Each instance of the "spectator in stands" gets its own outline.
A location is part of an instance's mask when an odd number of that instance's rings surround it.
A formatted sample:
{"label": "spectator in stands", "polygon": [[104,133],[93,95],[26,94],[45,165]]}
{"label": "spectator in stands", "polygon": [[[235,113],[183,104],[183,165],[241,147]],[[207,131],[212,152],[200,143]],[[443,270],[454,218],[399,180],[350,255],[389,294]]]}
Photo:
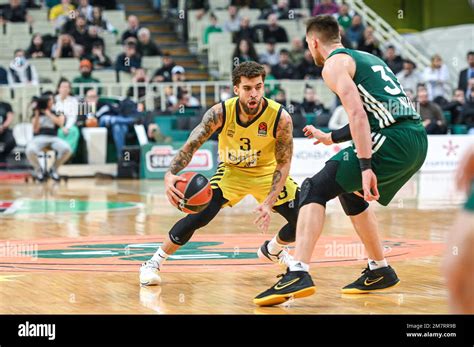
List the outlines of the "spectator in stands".
{"label": "spectator in stands", "polygon": [[107,20],[103,17],[103,13],[102,8],[98,6],[94,6],[93,9],[92,19],[89,22],[90,25],[96,26],[102,29],[112,33],[117,33],[117,29]]}
{"label": "spectator in stands", "polygon": [[403,63],[403,70],[399,72],[396,76],[402,86],[405,90],[408,89],[412,90],[412,91],[417,89],[417,85],[422,81],[422,76],[416,69],[416,65],[412,60],[406,59]]}
{"label": "spectator in stands", "polygon": [[0,86],[3,85],[7,85],[9,84],[8,79],[8,73],[6,69],[1,66],[0,67]]}
{"label": "spectator in stands", "polygon": [[307,49],[305,52],[303,61],[296,67],[298,79],[316,79],[321,78],[321,76],[322,68],[315,65],[313,58],[310,51]]}
{"label": "spectator in stands", "polygon": [[99,28],[95,26],[89,26],[88,29],[88,38],[85,44],[85,55],[87,55],[91,54],[93,45],[97,43],[98,43],[104,47],[105,47],[105,42],[103,38],[99,36]]}
{"label": "spectator in stands", "polygon": [[176,96],[172,94],[168,99],[168,111],[175,112],[185,107],[199,107],[200,103],[198,99],[194,97],[186,86],[181,86],[183,87],[178,88],[178,92]]}
{"label": "spectator in stands", "polygon": [[80,15],[75,18],[75,23],[74,28],[67,34],[70,34],[73,38],[75,42],[75,44],[81,48],[81,52],[87,53],[86,48],[86,47],[91,39],[89,36],[86,17],[82,15]]}
{"label": "spectator in stands", "polygon": [[151,35],[149,29],[145,28],[141,28],[138,32],[138,43],[137,48],[139,53],[142,57],[145,56],[159,56],[163,55],[161,50],[155,42],[151,39]]}
{"label": "spectator in stands", "polygon": [[469,51],[467,54],[467,59],[468,67],[459,73],[458,88],[464,91],[466,98],[467,98],[470,93],[470,91],[468,88],[468,81],[473,78],[474,78],[474,51]]}
{"label": "spectator in stands", "polygon": [[104,52],[104,47],[102,43],[98,41],[94,42],[92,46],[91,53],[85,56],[86,59],[90,61],[93,65],[93,69],[98,70],[99,70],[112,67],[112,63],[110,59]]}
{"label": "spectator in stands", "polygon": [[70,35],[66,34],[62,34],[58,36],[57,44],[56,42],[52,48],[52,58],[56,59],[59,58],[79,58],[81,54],[82,50],[80,46],[76,45],[74,40]]}
{"label": "spectator in stands", "polygon": [[130,15],[128,18],[128,25],[127,29],[122,35],[122,43],[124,43],[129,37],[133,37],[138,40],[137,34],[138,36],[138,31],[141,29],[138,18],[134,15]]}
{"label": "spectator in stands", "polygon": [[140,119],[144,110],[144,105],[141,103],[136,103],[128,97],[119,103],[118,108],[109,107],[108,111],[99,118],[99,126],[111,129],[112,135],[115,145],[118,159],[120,159],[122,154],[122,150],[126,142],[126,137],[130,126],[138,122]]}
{"label": "spectator in stands", "polygon": [[364,31],[363,38],[360,40],[356,49],[370,53],[379,57],[383,57],[380,49],[379,48],[379,43],[377,39],[376,39],[374,35],[374,31],[373,27],[368,26]]}
{"label": "spectator in stands", "polygon": [[137,51],[136,46],[134,42],[129,41],[124,44],[124,52],[119,55],[116,60],[115,67],[115,71],[123,71],[129,73],[133,73],[135,69],[141,67],[141,58]]}
{"label": "spectator in stands", "polygon": [[272,97],[274,96],[279,88],[279,85],[271,84],[269,82],[277,79],[275,77],[272,73],[271,71],[271,67],[268,63],[264,63],[262,64],[265,70],[266,74],[264,86],[265,88],[265,95]]}
{"label": "spectator in stands", "polygon": [[258,57],[256,51],[252,42],[245,39],[242,39],[241,41],[237,43],[233,54],[233,66],[235,66],[243,62],[250,61],[254,61],[258,62]]}
{"label": "spectator in stands", "polygon": [[285,90],[279,87],[274,90],[274,97],[273,95],[274,100],[281,104],[290,115],[292,119],[293,125],[293,137],[304,137],[302,130],[306,124],[306,120],[302,114],[300,105],[291,101],[287,99],[287,96]]}
{"label": "spectator in stands", "polygon": [[428,134],[445,134],[447,129],[446,126],[446,122],[441,109],[439,105],[429,100],[427,91],[422,89],[421,89],[417,96],[417,100],[419,104],[419,112],[422,118],[424,126]]}
{"label": "spectator in stands", "polygon": [[331,130],[336,130],[341,128],[348,124],[349,122],[347,113],[342,105],[341,105],[337,107],[336,108],[330,118],[328,124],[328,128]]}
{"label": "spectator in stands", "polygon": [[[74,78],[73,83],[75,86],[73,92],[74,95],[85,94],[89,89],[93,89],[94,86],[90,84],[99,84],[100,80],[92,77],[93,66],[92,62],[86,59],[81,59],[79,70],[81,75]],[[87,84],[82,89],[82,94],[81,91],[81,84]],[[101,88],[99,88],[98,94],[101,94]]]}
{"label": "spectator in stands", "polygon": [[16,145],[16,143],[11,130],[10,131],[9,127],[13,120],[14,116],[13,110],[10,104],[6,102],[0,101],[0,143],[4,144],[0,148],[0,163],[5,163],[6,161],[7,157]]}
{"label": "spectator in stands", "polygon": [[334,15],[338,13],[339,9],[338,5],[336,3],[331,0],[321,0],[320,4],[315,5],[312,12],[312,16],[314,16],[324,14],[329,14]]}
{"label": "spectator in stands", "polygon": [[304,58],[305,50],[303,42],[301,38],[296,37],[294,38],[293,38],[291,42],[290,59],[293,65],[297,65],[302,62]]}
{"label": "spectator in stands", "polygon": [[29,58],[44,58],[48,57],[49,59],[49,53],[46,48],[43,41],[42,35],[38,33],[34,34],[31,40],[30,45],[27,50],[26,53],[26,57]]}
{"label": "spectator in stands", "polygon": [[318,99],[315,90],[309,86],[305,86],[304,97],[301,107],[304,114],[309,113],[315,115],[315,125],[321,127],[327,127],[330,117],[330,113]]}
{"label": "spectator in stands", "polygon": [[262,53],[259,57],[260,64],[261,63],[265,63],[271,65],[269,66],[277,65],[279,61],[279,55],[277,51],[276,50],[276,43],[274,39],[270,39],[266,44],[266,51]]}
{"label": "spectator in stands", "polygon": [[88,21],[92,21],[93,17],[93,7],[89,4],[89,0],[79,0],[79,3],[77,9],[81,15],[83,15],[86,19]]}
{"label": "spectator in stands", "polygon": [[464,91],[460,89],[456,89],[453,94],[452,100],[448,103],[442,107],[443,111],[448,111],[451,115],[451,124],[459,124],[463,121],[461,116],[466,104],[465,95]]}
{"label": "spectator in stands", "polygon": [[396,55],[395,48],[393,45],[389,45],[386,50],[385,53],[384,61],[396,76],[403,68],[403,60],[400,55]]}
{"label": "spectator in stands", "polygon": [[276,14],[272,14],[268,16],[268,24],[264,27],[263,32],[263,38],[264,42],[268,42],[272,37],[276,42],[288,42],[288,39],[286,31],[283,27],[279,26],[277,22],[278,19]]}
{"label": "spectator in stands", "polygon": [[71,0],[61,0],[61,3],[51,8],[50,12],[49,13],[49,19],[55,26],[57,28],[61,27],[69,18],[70,14],[74,11],[75,7],[71,4]]}
{"label": "spectator in stands", "polygon": [[[208,45],[209,41],[209,35],[212,33],[218,33],[223,32],[222,28],[218,25],[218,20],[215,14],[211,13],[209,16],[210,21],[210,25],[205,28],[203,36],[203,43]],[[234,32],[237,33],[239,32]]]}
{"label": "spectator in stands", "polygon": [[25,6],[21,4],[21,0],[10,0],[9,4],[4,6],[0,10],[0,25],[6,22],[10,22],[14,23],[25,22],[32,23],[32,18],[28,15],[27,10]]}
{"label": "spectator in stands", "polygon": [[31,65],[26,58],[25,50],[20,49],[16,49],[14,53],[14,58],[11,62],[9,66],[8,73],[8,80],[10,86],[17,85],[36,85],[39,83],[39,79],[37,71],[35,66]]}
{"label": "spectator in stands", "polygon": [[283,20],[290,19],[294,19],[294,17],[290,18],[291,17],[290,12],[290,6],[288,0],[278,0],[276,5],[274,5],[271,7],[267,9],[262,10],[262,15],[259,17],[262,19],[267,19],[270,14],[276,14],[278,19]]}
{"label": "spectator in stands", "polygon": [[79,130],[76,124],[78,116],[79,106],[78,100],[73,96],[71,94],[72,89],[69,81],[65,79],[61,79],[58,84],[57,93],[54,99],[53,111],[58,114],[63,114],[65,117],[65,121],[64,126],[60,127],[58,132],[58,136],[69,144],[73,156],[77,150],[80,134]]}
{"label": "spectator in stands", "polygon": [[229,6],[228,11],[229,16],[227,20],[224,22],[223,26],[223,30],[226,32],[236,32],[240,30],[240,24],[241,18],[239,14],[238,16],[238,8],[235,6]]}
{"label": "spectator in stands", "polygon": [[255,30],[251,27],[250,22],[250,18],[248,17],[242,17],[241,19],[240,26],[240,30],[236,32],[234,32],[233,37],[233,43],[239,42],[241,39],[245,39],[249,40],[253,42],[257,42],[258,40],[255,33]]}
{"label": "spectator in stands", "polygon": [[279,56],[279,64],[272,66],[272,73],[276,79],[294,79],[297,77],[296,70],[290,60],[289,53],[288,49],[281,49]]}
{"label": "spectator in stands", "polygon": [[162,60],[163,62],[163,66],[155,71],[152,78],[153,82],[171,82],[172,80],[172,74],[171,72],[175,64],[172,58],[169,53],[164,53]]}
{"label": "spectator in stands", "polygon": [[84,114],[85,114],[86,118],[93,117],[100,119],[101,116],[110,112],[111,106],[105,103],[101,102],[97,93],[96,89],[89,89],[86,93],[84,100],[86,107]]}
{"label": "spectator in stands", "polygon": [[347,37],[345,30],[340,24],[339,26],[339,30],[341,38],[341,42],[344,47],[348,48],[352,48],[352,44]]}
{"label": "spectator in stands", "polygon": [[179,82],[186,81],[186,77],[185,70],[182,66],[178,65],[176,65],[171,69],[172,82]]}
{"label": "spectator in stands", "polygon": [[352,46],[347,48],[357,48],[358,43],[363,39],[363,34],[365,30],[365,27],[362,22],[362,17],[356,14],[352,17],[351,26],[345,31],[347,39],[350,41]]}
{"label": "spectator in stands", "polygon": [[135,97],[141,100],[141,99],[145,97],[146,93],[146,85],[149,81],[146,72],[147,71],[143,68],[137,68],[134,73],[132,79],[132,81],[133,85],[129,87],[127,94],[128,97]]}
{"label": "spectator in stands", "polygon": [[337,15],[337,20],[340,26],[345,30],[349,29],[352,23],[352,18],[349,13],[349,6],[346,4],[341,4],[339,11]]}
{"label": "spectator in stands", "polygon": [[473,132],[474,122],[474,85],[470,88],[470,93],[466,101],[461,114],[462,123],[467,125],[470,134],[474,133]]}
{"label": "spectator in stands", "polygon": [[425,68],[423,75],[423,79],[425,84],[427,88],[429,100],[433,101],[441,105],[447,102],[448,97],[449,93],[449,72],[447,66],[443,62],[441,57],[437,54],[431,57],[431,66]]}
{"label": "spectator in stands", "polygon": [[68,143],[58,137],[58,129],[64,126],[66,117],[62,114],[58,114],[53,111],[53,99],[51,94],[43,94],[38,100],[34,102],[34,108],[32,121],[33,125],[34,137],[27,145],[26,150],[26,155],[30,163],[34,169],[36,178],[40,181],[44,180],[45,175],[38,159],[43,150],[50,147],[56,152],[56,159],[49,173],[50,177],[59,182],[60,178],[56,170],[69,159],[71,155],[71,149]]}

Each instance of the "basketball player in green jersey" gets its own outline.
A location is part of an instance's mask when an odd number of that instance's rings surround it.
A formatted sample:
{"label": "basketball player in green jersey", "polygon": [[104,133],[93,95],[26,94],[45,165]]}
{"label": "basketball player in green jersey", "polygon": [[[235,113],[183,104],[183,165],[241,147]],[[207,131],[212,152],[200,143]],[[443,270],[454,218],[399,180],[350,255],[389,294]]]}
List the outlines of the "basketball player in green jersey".
{"label": "basketball player in green jersey", "polygon": [[467,152],[460,161],[460,165],[457,172],[456,183],[458,188],[466,192],[468,197],[463,210],[458,216],[456,221],[450,233],[443,266],[446,280],[446,284],[449,292],[449,304],[451,313],[462,314],[474,314],[474,238],[474,145]]}
{"label": "basketball player in green jersey", "polygon": [[337,21],[331,16],[321,15],[310,19],[307,24],[306,39],[316,65],[323,66],[322,76],[328,87],[338,95],[349,117],[349,125],[331,133],[325,133],[310,126],[305,128],[305,135],[316,140],[314,144],[321,143],[328,145],[352,139],[354,145],[341,151],[327,161],[325,167],[313,177],[305,180],[301,189],[294,258],[289,264],[286,274],[272,287],[255,298],[254,303],[258,305],[276,305],[293,298],[309,296],[315,292],[315,286],[308,271],[313,251],[324,225],[326,202],[338,196],[346,214],[350,217],[354,227],[365,247],[368,255],[368,264],[361,277],[342,289],[342,293],[369,293],[392,287],[399,283],[399,279],[384,257],[382,244],[379,238],[376,218],[368,203],[374,200],[385,206],[390,202],[396,193],[422,166],[427,152],[427,136],[419,116],[393,73],[381,59],[368,53],[344,48],[341,42]]}

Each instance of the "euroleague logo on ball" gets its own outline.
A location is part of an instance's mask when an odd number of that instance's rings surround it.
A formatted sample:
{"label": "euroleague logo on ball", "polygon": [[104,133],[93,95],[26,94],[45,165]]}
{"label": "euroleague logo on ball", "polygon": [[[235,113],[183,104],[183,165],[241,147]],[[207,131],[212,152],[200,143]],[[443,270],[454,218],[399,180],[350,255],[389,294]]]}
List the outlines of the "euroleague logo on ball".
{"label": "euroleague logo on ball", "polygon": [[258,127],[258,136],[267,136],[267,124],[265,122],[261,122]]}

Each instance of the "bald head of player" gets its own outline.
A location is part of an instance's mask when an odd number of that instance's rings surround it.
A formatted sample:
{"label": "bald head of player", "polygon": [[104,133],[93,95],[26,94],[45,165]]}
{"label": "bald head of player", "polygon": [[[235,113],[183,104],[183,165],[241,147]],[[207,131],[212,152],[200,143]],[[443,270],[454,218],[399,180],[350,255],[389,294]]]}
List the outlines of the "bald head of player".
{"label": "bald head of player", "polygon": [[306,40],[314,61],[317,66],[322,66],[324,62],[331,50],[339,46],[342,47],[339,27],[338,23],[334,17],[330,15],[319,15],[314,17],[313,17],[307,21]]}
{"label": "bald head of player", "polygon": [[239,104],[242,110],[249,116],[254,116],[261,110],[264,93],[264,83],[266,75],[265,68],[261,64],[251,61],[247,62],[244,62],[238,65],[232,72],[232,79],[234,92],[239,98]]}

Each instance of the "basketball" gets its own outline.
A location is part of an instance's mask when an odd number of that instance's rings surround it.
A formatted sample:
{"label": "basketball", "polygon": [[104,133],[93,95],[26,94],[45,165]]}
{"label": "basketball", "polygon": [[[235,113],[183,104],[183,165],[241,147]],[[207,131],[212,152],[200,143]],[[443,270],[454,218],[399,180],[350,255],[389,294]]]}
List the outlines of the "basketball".
{"label": "basketball", "polygon": [[206,208],[212,199],[212,189],[208,180],[208,179],[201,174],[194,172],[186,172],[179,176],[185,178],[187,182],[180,181],[175,184],[176,188],[184,194],[184,199],[182,199],[178,205],[178,209],[186,213],[191,214],[198,213]]}
{"label": "basketball", "polygon": [[93,117],[89,117],[87,118],[85,123],[86,127],[97,127],[98,125],[98,123],[97,118]]}

